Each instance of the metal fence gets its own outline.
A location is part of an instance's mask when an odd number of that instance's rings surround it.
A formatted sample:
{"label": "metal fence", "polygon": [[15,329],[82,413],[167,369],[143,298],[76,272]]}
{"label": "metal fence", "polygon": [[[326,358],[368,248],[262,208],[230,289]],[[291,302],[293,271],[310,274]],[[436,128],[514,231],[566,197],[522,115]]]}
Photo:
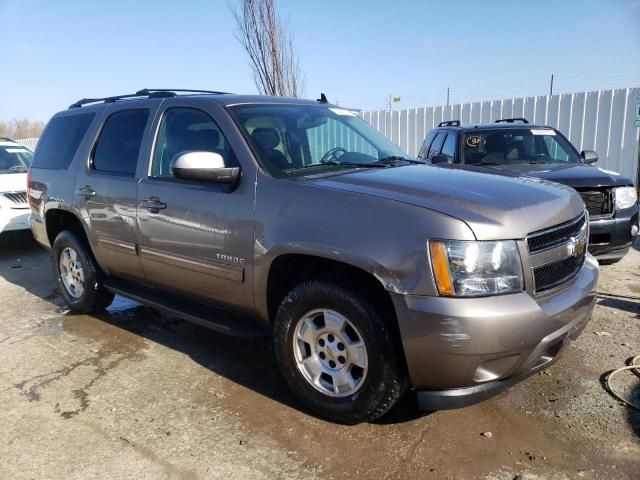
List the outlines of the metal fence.
{"label": "metal fence", "polygon": [[634,126],[636,96],[640,94],[640,87],[548,96],[518,98],[391,111],[376,111],[362,112],[358,114],[412,156],[416,155],[428,131],[443,121],[460,119],[462,123],[490,123],[501,118],[524,117],[533,123],[550,125],[558,129],[580,150],[596,150],[599,156],[598,166],[621,173],[637,182],[638,166],[639,128]]}
{"label": "metal fence", "polygon": [[36,145],[38,141],[38,137],[34,137],[36,138],[31,138],[19,139],[15,140],[16,142],[21,144],[31,149],[31,150],[35,150]]}

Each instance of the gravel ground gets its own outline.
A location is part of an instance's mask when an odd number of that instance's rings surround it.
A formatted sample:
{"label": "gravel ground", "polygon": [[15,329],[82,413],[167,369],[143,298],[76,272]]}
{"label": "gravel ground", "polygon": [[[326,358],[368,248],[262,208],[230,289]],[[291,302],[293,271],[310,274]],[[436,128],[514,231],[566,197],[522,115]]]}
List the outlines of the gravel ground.
{"label": "gravel ground", "polygon": [[[419,413],[410,395],[389,415],[375,423],[348,427],[327,423],[307,414],[286,389],[275,366],[268,339],[241,340],[220,335],[119,298],[107,313],[95,316],[69,315],[61,306],[50,272],[49,257],[28,236],[20,236],[0,246],[0,479],[179,478],[352,478],[478,478],[497,479],[640,478],[640,414],[616,401],[603,388],[603,375],[640,353],[640,244],[620,264],[602,267],[598,305],[589,325],[560,361],[547,370],[481,404],[455,411]],[[621,377],[619,385],[628,395],[640,396],[640,382],[631,372]]]}

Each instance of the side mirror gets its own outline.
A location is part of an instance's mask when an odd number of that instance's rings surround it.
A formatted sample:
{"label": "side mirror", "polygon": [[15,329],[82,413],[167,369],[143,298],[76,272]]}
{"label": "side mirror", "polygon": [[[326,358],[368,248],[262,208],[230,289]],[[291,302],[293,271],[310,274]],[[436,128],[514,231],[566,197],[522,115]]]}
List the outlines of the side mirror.
{"label": "side mirror", "polygon": [[443,163],[452,164],[454,163],[454,158],[448,155],[440,154],[439,155],[435,155],[430,159],[432,164],[439,164]]}
{"label": "side mirror", "polygon": [[590,150],[586,150],[581,152],[581,156],[584,163],[589,164],[594,163],[598,161],[598,156],[596,152]]}
{"label": "side mirror", "polygon": [[226,167],[222,156],[217,153],[205,151],[188,151],[177,154],[173,159],[171,163],[171,171],[173,176],[179,179],[197,181],[204,181],[230,185],[235,184],[238,180],[240,176],[240,167]]}

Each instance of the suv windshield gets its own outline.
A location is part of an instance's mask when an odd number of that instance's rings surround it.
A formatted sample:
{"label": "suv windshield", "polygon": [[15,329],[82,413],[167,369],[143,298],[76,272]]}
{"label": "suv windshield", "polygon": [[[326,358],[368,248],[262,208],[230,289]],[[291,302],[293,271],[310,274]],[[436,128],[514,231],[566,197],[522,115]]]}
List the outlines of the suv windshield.
{"label": "suv windshield", "polygon": [[554,130],[547,128],[530,128],[514,129],[510,128],[485,131],[479,131],[469,132],[464,135],[462,162],[466,164],[477,165],[525,164],[550,163],[580,163],[580,158],[565,138]]}
{"label": "suv windshield", "polygon": [[235,106],[230,109],[241,129],[252,145],[262,164],[275,177],[287,177],[320,173],[348,168],[370,168],[412,163],[406,154],[367,123],[348,110],[332,107],[309,105],[295,105],[281,104]]}
{"label": "suv windshield", "polygon": [[8,146],[0,146],[0,174],[19,173],[26,173],[31,164],[32,156],[32,152],[25,147],[18,145],[12,146]]}

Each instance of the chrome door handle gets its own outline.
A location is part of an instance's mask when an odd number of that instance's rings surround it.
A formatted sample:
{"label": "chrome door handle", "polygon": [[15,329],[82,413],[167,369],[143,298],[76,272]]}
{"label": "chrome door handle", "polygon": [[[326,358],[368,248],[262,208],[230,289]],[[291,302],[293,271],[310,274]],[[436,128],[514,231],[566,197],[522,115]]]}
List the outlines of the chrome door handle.
{"label": "chrome door handle", "polygon": [[149,210],[150,212],[155,213],[162,209],[166,209],[166,204],[162,202],[161,203],[157,197],[151,197],[148,199],[143,199],[140,204],[141,207]]}
{"label": "chrome door handle", "polygon": [[87,185],[77,190],[77,194],[81,196],[88,197],[95,196],[96,192],[88,185]]}

